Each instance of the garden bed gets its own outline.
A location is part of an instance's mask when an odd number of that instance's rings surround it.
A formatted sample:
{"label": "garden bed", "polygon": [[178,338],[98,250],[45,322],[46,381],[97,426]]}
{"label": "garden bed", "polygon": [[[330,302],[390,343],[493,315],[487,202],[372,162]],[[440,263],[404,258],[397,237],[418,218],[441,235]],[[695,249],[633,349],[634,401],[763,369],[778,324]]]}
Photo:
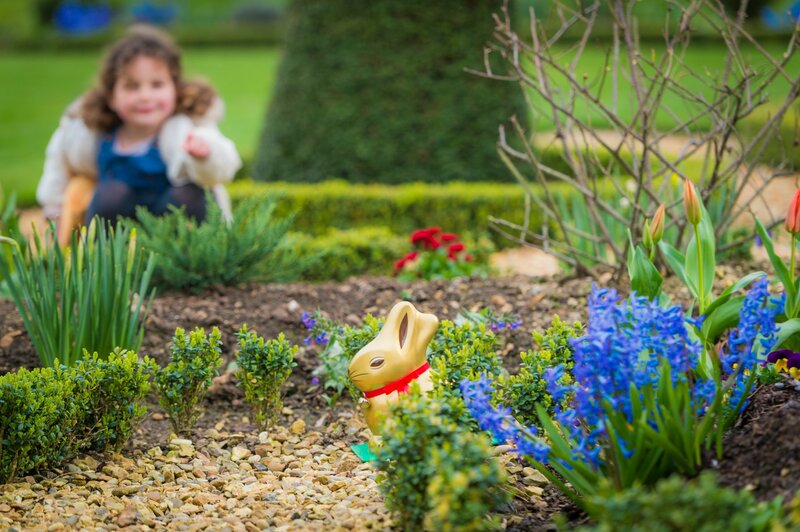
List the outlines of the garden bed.
{"label": "garden bed", "polygon": [[[517,315],[524,325],[502,337],[499,345],[504,366],[513,373],[519,365],[519,353],[532,347],[531,330],[545,330],[556,313],[565,321],[585,320],[586,298],[593,284],[588,278],[541,280],[523,276],[404,284],[385,277],[355,278],[343,283],[263,285],[208,290],[198,295],[167,294],[154,300],[140,354],[153,356],[162,366],[168,362],[167,345],[176,328],[219,327],[223,336],[225,365],[233,359],[234,334],[243,323],[268,339],[283,331],[289,340],[301,346],[294,372],[285,389],[285,406],[278,430],[258,435],[240,391],[226,375],[219,379],[205,400],[205,412],[187,441],[170,441],[170,425],[154,396],[149,400],[149,413],[121,454],[78,458],[61,470],[30,476],[0,489],[0,524],[27,529],[61,524],[88,527],[137,525],[201,528],[257,529],[282,526],[288,529],[329,529],[333,526],[385,528],[390,521],[375,481],[376,471],[356,458],[348,446],[365,441],[369,435],[351,402],[346,397],[331,409],[311,381],[318,348],[302,344],[307,332],[301,321],[301,312],[320,309],[332,320],[357,326],[368,312],[382,317],[398,299],[410,300],[420,309],[444,319],[454,319],[461,308],[476,310],[485,307]],[[800,488],[800,393],[788,382],[758,389],[737,428],[727,437],[726,456],[718,465],[723,481],[733,486],[752,488],[760,499],[791,495]],[[582,518],[538,473],[499,447],[520,494],[501,516],[507,529],[539,529],[551,522],[555,513],[566,511],[571,522]],[[0,373],[39,365],[36,355],[12,303],[0,300]],[[722,266],[719,272],[730,278],[755,269],[752,264],[734,267]],[[689,297],[671,278],[666,291],[680,300]]]}

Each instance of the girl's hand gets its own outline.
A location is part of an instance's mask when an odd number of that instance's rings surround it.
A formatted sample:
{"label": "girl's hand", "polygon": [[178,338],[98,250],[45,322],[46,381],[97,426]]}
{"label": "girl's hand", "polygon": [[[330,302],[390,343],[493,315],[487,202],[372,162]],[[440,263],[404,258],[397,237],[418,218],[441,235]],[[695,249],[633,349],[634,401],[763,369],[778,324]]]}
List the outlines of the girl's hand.
{"label": "girl's hand", "polygon": [[183,149],[191,156],[198,159],[204,159],[208,157],[210,152],[209,144],[205,140],[198,136],[196,136],[190,131],[186,138],[183,145]]}

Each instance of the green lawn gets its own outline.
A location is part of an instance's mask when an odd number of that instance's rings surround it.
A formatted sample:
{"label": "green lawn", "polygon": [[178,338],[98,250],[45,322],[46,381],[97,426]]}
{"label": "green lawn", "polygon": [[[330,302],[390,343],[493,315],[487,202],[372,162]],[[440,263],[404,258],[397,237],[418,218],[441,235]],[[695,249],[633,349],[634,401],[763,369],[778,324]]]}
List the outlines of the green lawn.
{"label": "green lawn", "polygon": [[[4,80],[0,87],[0,183],[6,192],[16,190],[21,204],[33,204],[35,191],[41,172],[45,147],[63,109],[90,85],[100,60],[100,54],[93,52],[56,54],[46,53],[0,54],[0,71]],[[219,49],[189,49],[184,51],[185,70],[189,76],[201,76],[213,83],[226,102],[226,115],[221,125],[223,132],[235,141],[243,157],[252,158],[258,140],[266,106],[272,88],[280,52],[273,48],[239,49]]]}
{"label": "green lawn", "polygon": [[[713,83],[723,72],[726,49],[722,44],[698,43],[691,47],[685,58],[687,66],[694,74],[682,69],[676,61],[673,65],[673,72],[679,79],[679,83],[695,95],[701,94],[709,101],[718,96],[708,89],[708,83]],[[682,96],[668,89],[661,101],[674,115],[663,108],[658,109],[655,119],[657,127],[664,130],[674,127],[676,116],[683,120],[698,114],[699,105],[689,102]],[[603,49],[588,47],[578,64],[577,78],[584,80],[592,94],[596,94],[602,80],[600,73],[607,60]],[[616,108],[620,116],[626,121],[630,120],[639,109],[634,92],[626,78],[625,68],[621,67],[622,76],[620,80]],[[743,54],[748,64],[754,68],[757,75],[754,85],[774,69],[769,62],[750,45],[742,45]],[[577,106],[579,116],[596,129],[607,129],[613,126],[606,116],[596,111],[593,105],[590,112],[584,104]],[[770,102],[782,102],[789,90],[789,82],[779,77],[773,84],[769,92]],[[612,81],[609,74],[602,83],[601,100],[609,109],[613,107],[613,94]],[[536,113],[535,130],[550,130],[553,126],[552,113]],[[643,54],[653,61],[659,62],[664,53],[663,49],[643,44]],[[775,59],[782,57],[785,47],[775,42],[768,42],[762,45]],[[793,77],[800,68],[800,54],[796,54],[785,69]],[[555,57],[558,63],[566,67],[575,55],[565,51]],[[550,80],[556,87],[568,87],[567,81],[558,75]],[[532,91],[534,104],[545,106],[544,100]],[[710,126],[712,119],[708,118],[697,123],[704,129]],[[560,102],[568,101],[566,91],[562,91]],[[624,53],[619,60],[622,65],[628,64]],[[581,103],[587,100],[578,98]]]}

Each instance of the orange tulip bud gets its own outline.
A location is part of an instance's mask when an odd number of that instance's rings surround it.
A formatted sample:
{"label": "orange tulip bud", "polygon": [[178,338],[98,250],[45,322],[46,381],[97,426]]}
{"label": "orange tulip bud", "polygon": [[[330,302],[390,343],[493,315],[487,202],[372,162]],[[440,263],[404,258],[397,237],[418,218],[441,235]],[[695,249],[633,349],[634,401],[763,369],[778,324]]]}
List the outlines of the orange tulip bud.
{"label": "orange tulip bud", "polygon": [[656,244],[662,239],[664,230],[665,216],[665,205],[661,204],[656,211],[653,217],[650,227],[650,232],[653,243]]}
{"label": "orange tulip bud", "polygon": [[798,189],[791,200],[785,221],[785,227],[788,232],[794,235],[800,232],[800,189]]}
{"label": "orange tulip bud", "polygon": [[684,179],[683,194],[685,212],[688,220],[694,226],[698,225],[701,219],[701,204],[694,185],[689,179]]}

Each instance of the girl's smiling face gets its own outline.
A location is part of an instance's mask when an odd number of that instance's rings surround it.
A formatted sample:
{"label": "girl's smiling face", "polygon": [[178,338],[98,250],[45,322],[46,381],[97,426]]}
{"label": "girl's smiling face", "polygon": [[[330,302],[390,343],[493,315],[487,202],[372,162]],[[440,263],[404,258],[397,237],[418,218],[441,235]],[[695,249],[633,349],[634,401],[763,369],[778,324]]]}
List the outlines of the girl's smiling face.
{"label": "girl's smiling face", "polygon": [[123,67],[116,80],[108,106],[121,118],[124,128],[130,128],[149,135],[155,134],[169,117],[174,113],[176,106],[176,88],[168,67],[165,62],[157,58],[140,55]]}

